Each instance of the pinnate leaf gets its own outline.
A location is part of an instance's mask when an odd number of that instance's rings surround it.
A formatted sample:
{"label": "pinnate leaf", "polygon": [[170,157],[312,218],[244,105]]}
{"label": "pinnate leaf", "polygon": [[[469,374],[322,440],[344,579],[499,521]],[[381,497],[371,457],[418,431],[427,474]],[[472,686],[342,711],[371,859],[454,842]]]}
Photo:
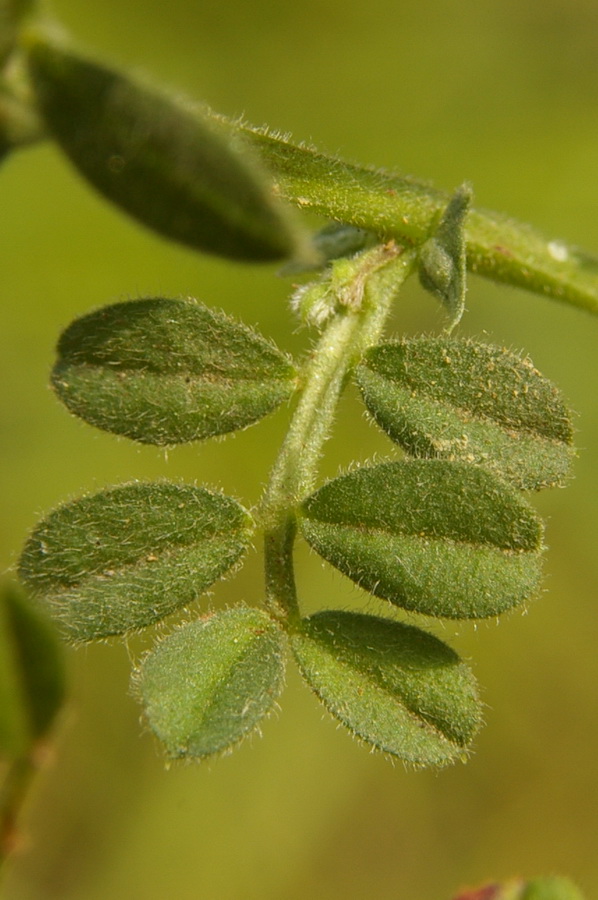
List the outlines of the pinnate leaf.
{"label": "pinnate leaf", "polygon": [[247,608],[237,608],[206,616],[177,630],[160,643],[148,654],[135,678],[137,691],[144,705],[149,724],[172,757],[204,758],[227,750],[257,728],[261,720],[270,712],[283,684],[284,670],[284,637],[278,626],[263,611]]}
{"label": "pinnate leaf", "polygon": [[362,468],[327,483],[303,502],[298,519],[305,539],[324,558],[364,589],[408,610],[447,618],[480,618],[496,615],[520,604],[536,592],[540,576],[539,552],[542,548],[542,524],[533,510],[510,486],[482,468],[461,463],[436,460],[417,460],[386,463]]}
{"label": "pinnate leaf", "polygon": [[291,395],[295,387],[296,372],[286,357],[264,338],[221,313],[189,300],[149,298],[110,305],[76,320],[62,334],[57,348],[58,358],[52,374],[52,386],[69,410],[97,427],[141,442],[162,445],[193,441],[244,428],[271,412]]}
{"label": "pinnate leaf", "polygon": [[147,226],[166,237],[199,250],[241,260],[268,261],[294,256],[299,241],[283,206],[275,200],[268,178],[234,146],[228,134],[194,110],[171,97],[139,84],[119,72],[80,57],[47,34],[29,34],[29,67],[39,109],[50,132],[76,167],[98,191]]}
{"label": "pinnate leaf", "polygon": [[300,629],[292,638],[292,646],[305,679],[331,713],[356,735],[379,749],[419,766],[441,766],[460,758],[481,724],[481,712],[473,675],[451,648],[426,632],[405,624],[363,614],[326,610],[303,620]]}
{"label": "pinnate leaf", "polygon": [[46,617],[30,600],[21,588],[11,584],[4,584],[0,593],[0,754],[10,758],[18,758],[27,754],[35,742],[46,734],[63,701],[65,693],[65,671],[61,645],[53,627]]}
{"label": "pinnate leaf", "polygon": [[24,548],[19,568],[22,579],[60,621],[68,637],[75,641],[86,641],[132,631],[159,621],[175,610],[190,603],[233,566],[243,553],[249,539],[251,520],[248,513],[232,498],[196,486],[165,483],[136,483],[114,487],[63,505],[38,524]]}
{"label": "pinnate leaf", "polygon": [[540,374],[530,361],[504,349],[470,340],[433,337],[422,337],[382,344],[368,351],[357,370],[356,377],[368,409],[380,427],[408,453],[416,457],[458,459],[488,467],[520,489],[537,489],[562,484],[568,472],[573,453],[571,417],[557,388]]}

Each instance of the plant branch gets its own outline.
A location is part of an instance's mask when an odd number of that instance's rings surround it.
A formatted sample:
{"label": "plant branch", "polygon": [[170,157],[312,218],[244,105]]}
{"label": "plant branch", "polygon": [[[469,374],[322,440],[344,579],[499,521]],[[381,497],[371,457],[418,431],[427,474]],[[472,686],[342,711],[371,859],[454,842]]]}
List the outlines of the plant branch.
{"label": "plant branch", "polygon": [[351,293],[336,298],[338,306],[313,353],[306,370],[303,391],[285,440],[274,466],[261,508],[261,517],[265,525],[266,581],[268,607],[276,614],[295,619],[299,616],[292,565],[292,549],[295,533],[294,507],[312,490],[315,481],[317,464],[331,429],[338,402],[350,372],[368,347],[376,343],[381,334],[393,300],[400,286],[414,268],[416,256],[415,251],[406,251],[392,243],[376,247],[356,260]]}
{"label": "plant branch", "polygon": [[[434,223],[449,201],[449,195],[422,182],[332,158],[307,146],[296,146],[277,136],[246,125],[229,123],[272,173],[280,196],[304,210],[309,210],[340,222],[352,224],[374,232],[382,238],[419,244],[428,238]],[[557,240],[547,239],[534,229],[499,213],[483,210],[472,210],[466,220],[467,265],[474,273],[544,295],[598,314],[598,258]]]}

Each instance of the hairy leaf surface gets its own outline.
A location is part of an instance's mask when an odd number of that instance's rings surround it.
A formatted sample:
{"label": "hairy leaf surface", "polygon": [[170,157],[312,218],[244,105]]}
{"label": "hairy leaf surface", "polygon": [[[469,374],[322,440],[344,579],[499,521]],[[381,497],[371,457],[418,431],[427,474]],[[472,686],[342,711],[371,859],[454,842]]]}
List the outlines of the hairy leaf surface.
{"label": "hairy leaf surface", "polygon": [[453,650],[433,636],[413,626],[363,614],[326,610],[303,620],[300,631],[293,636],[292,645],[305,679],[332,714],[355,734],[375,747],[417,765],[441,766],[460,758],[481,724],[481,711],[473,675]]}
{"label": "hairy leaf surface", "polygon": [[562,484],[568,472],[573,453],[571,417],[557,388],[540,374],[529,359],[520,357],[505,349],[468,340],[437,337],[422,337],[382,344],[367,352],[356,372],[356,377],[368,409],[380,427],[410,454],[417,457],[463,460],[488,467],[520,489],[538,489]]}
{"label": "hairy leaf surface", "polygon": [[406,609],[433,616],[453,618],[480,618],[496,615],[523,602],[537,591],[540,577],[539,553],[542,548],[542,524],[532,508],[509,486],[484,469],[457,462],[414,460],[362,468],[327,483],[302,504],[299,521],[303,535],[318,553],[364,589]]}
{"label": "hairy leaf surface", "polygon": [[150,298],[108,306],[74,321],[61,336],[57,349],[58,359],[52,374],[52,386],[69,410],[97,427],[145,443],[167,445],[202,439],[244,428],[271,412],[291,395],[295,387],[296,372],[286,357],[264,338],[221,313],[189,300]]}
{"label": "hairy leaf surface", "polygon": [[227,750],[257,728],[261,720],[270,712],[283,684],[284,670],[284,645],[282,632],[266,614],[256,609],[237,608],[209,615],[184,626],[159,643],[145,659],[135,679],[137,691],[141,697],[150,726],[172,757],[204,758]]}
{"label": "hairy leaf surface", "polygon": [[232,498],[197,487],[164,482],[160,483],[136,483],[115,487],[64,505],[52,513],[37,526],[24,548],[19,567],[21,577],[61,622],[69,638],[76,641],[86,641],[136,630],[160,620],[175,610],[192,602],[238,561],[248,543],[251,524],[249,514]]}

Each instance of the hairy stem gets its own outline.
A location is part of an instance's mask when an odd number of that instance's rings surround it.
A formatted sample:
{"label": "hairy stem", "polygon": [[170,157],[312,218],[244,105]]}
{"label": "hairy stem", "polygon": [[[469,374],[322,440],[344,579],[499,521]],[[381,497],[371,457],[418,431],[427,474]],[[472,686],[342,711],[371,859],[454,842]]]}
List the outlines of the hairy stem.
{"label": "hairy stem", "polygon": [[[449,201],[448,195],[423,182],[335,159],[306,146],[296,146],[282,138],[247,125],[230,124],[272,173],[280,196],[305,211],[309,210],[339,222],[350,223],[384,237],[417,244],[430,237],[430,227]],[[598,314],[598,257],[558,240],[550,240],[530,226],[519,223],[501,213],[473,208],[466,219],[467,267],[477,274],[547,296]]]}
{"label": "hairy stem", "polygon": [[261,516],[265,526],[265,561],[266,601],[271,612],[291,624],[300,618],[293,571],[292,552],[295,534],[295,508],[311,491],[315,482],[317,465],[325,442],[329,436],[338,403],[350,372],[367,348],[378,342],[397,290],[413,269],[416,257],[414,250],[406,251],[391,243],[378,246],[362,256],[356,268],[350,295],[344,294],[335,314],[324,331],[308,363],[304,377],[304,387],[288,432],[272,471],[261,509]]}

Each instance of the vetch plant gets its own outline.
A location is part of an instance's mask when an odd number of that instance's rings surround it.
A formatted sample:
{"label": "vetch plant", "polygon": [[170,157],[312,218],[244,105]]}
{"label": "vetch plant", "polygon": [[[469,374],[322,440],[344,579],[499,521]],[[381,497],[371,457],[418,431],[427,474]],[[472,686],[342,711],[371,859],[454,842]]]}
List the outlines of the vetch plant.
{"label": "vetch plant", "polygon": [[[249,426],[298,394],[288,433],[259,508],[250,514],[237,500],[201,487],[164,482],[126,484],[66,504],[41,521],[24,547],[19,576],[75,643],[126,634],[155,623],[191,604],[238,564],[259,528],[266,542],[264,607],[203,614],[160,638],[133,675],[148,721],[172,756],[203,757],[230,749],[270,712],[282,688],[286,650],[290,647],[307,682],[330,711],[359,739],[415,765],[442,765],[464,756],[481,723],[481,710],[473,674],[449,647],[420,628],[387,618],[328,609],[303,618],[293,576],[293,545],[299,533],[322,557],[363,588],[405,610],[437,617],[480,619],[524,604],[538,593],[543,542],[541,520],[520,492],[564,483],[571,458],[572,426],[559,392],[526,359],[485,344],[450,336],[463,313],[467,251],[493,227],[493,218],[470,212],[471,189],[466,185],[447,201],[410,183],[389,192],[382,175],[375,186],[369,170],[353,169],[350,181],[343,164],[245,127],[201,115],[74,53],[62,42],[41,31],[25,34],[24,52],[40,119],[80,171],[109,198],[161,234],[201,249],[233,258],[288,259],[295,268],[319,265],[321,274],[295,292],[292,303],[300,316],[322,329],[320,341],[302,366],[245,326],[194,301],[156,297],[111,305],[73,321],[60,338],[51,384],[69,410],[97,427],[145,443],[166,446],[217,436]],[[405,452],[404,460],[364,465],[317,488],[317,467],[343,388],[355,376],[371,416]],[[447,308],[447,332],[435,337],[383,340],[384,323],[402,284],[414,272]],[[309,247],[301,230],[268,186],[267,171],[281,194],[306,207],[320,183],[319,209],[339,221],[342,257],[323,260],[321,247],[338,254],[331,227]],[[558,261],[544,243],[533,286],[591,305],[593,288],[578,267]],[[524,276],[502,234],[503,277],[516,281]],[[362,195],[358,210],[338,210],[340,191]],[[522,229],[514,241],[530,254],[532,238]],[[363,249],[347,254],[347,228]],[[376,205],[387,209],[375,231]],[[488,261],[481,247],[474,268]],[[249,162],[239,147],[251,143]],[[289,186],[302,178],[301,193]],[[473,238],[465,230],[473,218]]]}
{"label": "vetch plant", "polygon": [[[159,632],[155,645],[137,664],[132,680],[149,724],[171,757],[203,759],[232,749],[273,710],[283,686],[286,658],[292,654],[306,682],[334,717],[367,745],[416,766],[442,766],[466,757],[483,718],[474,674],[448,645],[424,629],[396,618],[396,609],[438,618],[478,620],[528,605],[540,590],[543,523],[524,493],[565,484],[573,455],[571,416],[558,390],[527,358],[491,344],[457,336],[465,305],[467,270],[598,313],[598,260],[494,213],[474,209],[471,186],[463,184],[451,197],[414,181],[334,159],[270,133],[193,107],[78,54],[63,36],[48,28],[22,29],[15,24],[5,44],[3,139],[8,152],[34,137],[54,139],[84,178],[119,208],[167,238],[227,259],[284,263],[287,273],[313,273],[291,293],[291,309],[320,336],[304,360],[295,360],[244,324],[191,299],[150,297],[109,305],[75,320],[60,337],[51,385],[68,410],[97,428],[146,444],[166,447],[238,432],[292,401],[290,423],[259,506],[249,512],[238,500],[206,487],[167,482],[122,484],[66,503],[41,521],[28,539],[19,562],[19,578],[72,642],[79,643],[133,633],[186,609],[185,623]],[[358,386],[370,417],[403,452],[379,463],[362,463],[321,485],[317,468],[343,392],[352,379]],[[292,550],[299,538],[365,592],[389,601],[387,617],[327,608],[305,617],[295,585]],[[414,274],[446,309],[447,327],[438,335],[385,337],[386,321],[404,282]],[[261,533],[264,545],[264,602],[215,612],[201,606],[201,596],[222,577],[230,577]],[[326,217],[328,224],[310,238],[291,205]]]}

